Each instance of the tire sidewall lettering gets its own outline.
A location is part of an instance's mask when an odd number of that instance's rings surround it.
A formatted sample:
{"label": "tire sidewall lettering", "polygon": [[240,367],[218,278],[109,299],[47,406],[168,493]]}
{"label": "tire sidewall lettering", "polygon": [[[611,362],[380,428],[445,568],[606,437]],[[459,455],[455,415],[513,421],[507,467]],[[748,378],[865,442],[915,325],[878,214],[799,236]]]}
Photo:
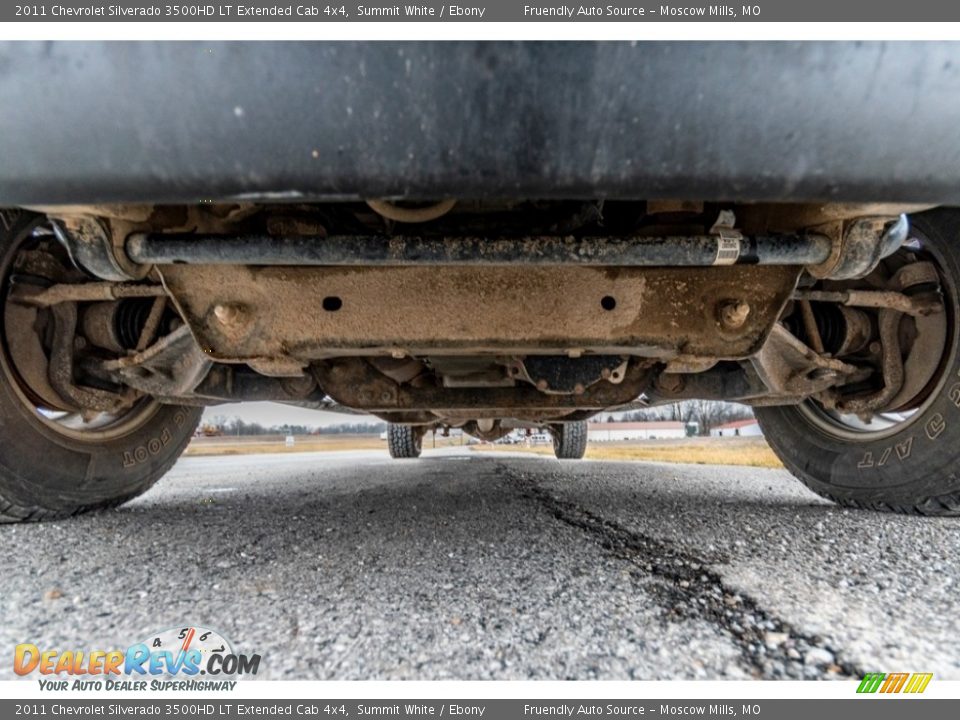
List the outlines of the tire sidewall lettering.
{"label": "tire sidewall lettering", "polygon": [[[148,462],[152,456],[157,456],[171,441],[173,436],[168,428],[163,428],[158,435],[149,438],[143,443],[133,448],[122,451],[122,464],[125,469]],[[179,417],[181,427],[186,418],[180,412],[173,418],[176,424]]]}
{"label": "tire sidewall lettering", "polygon": [[948,392],[948,397],[951,402],[955,408],[960,409],[960,382],[955,382],[950,388]]}

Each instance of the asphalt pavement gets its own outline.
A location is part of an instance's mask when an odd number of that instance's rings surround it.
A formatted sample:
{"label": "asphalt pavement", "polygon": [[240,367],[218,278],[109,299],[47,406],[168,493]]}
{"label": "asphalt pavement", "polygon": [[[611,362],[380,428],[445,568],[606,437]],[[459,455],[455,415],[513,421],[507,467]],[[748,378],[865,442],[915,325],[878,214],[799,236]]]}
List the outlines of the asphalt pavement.
{"label": "asphalt pavement", "polygon": [[[731,467],[615,462],[560,462],[542,457],[453,449],[426,452],[420,461],[390,461],[385,451],[185,458],[149,493],[118,510],[52,523],[0,526],[0,649],[26,641],[49,648],[123,648],[161,629],[189,624],[218,629],[241,652],[262,654],[261,677],[276,679],[645,679],[850,678],[867,671],[934,672],[939,679],[960,679],[960,644],[958,640],[960,525],[957,520],[913,518],[839,509],[811,494],[784,471]],[[12,665],[0,662],[0,679],[12,678]]]}

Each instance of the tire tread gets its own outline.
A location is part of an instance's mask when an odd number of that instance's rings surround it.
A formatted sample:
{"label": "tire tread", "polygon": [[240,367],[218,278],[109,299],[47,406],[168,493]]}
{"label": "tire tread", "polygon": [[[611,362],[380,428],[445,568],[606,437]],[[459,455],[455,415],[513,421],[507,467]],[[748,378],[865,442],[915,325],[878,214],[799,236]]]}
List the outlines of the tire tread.
{"label": "tire tread", "polygon": [[563,423],[554,433],[554,451],[557,459],[583,459],[586,450],[588,435],[588,425],[586,421]]}
{"label": "tire tread", "polygon": [[391,457],[398,459],[409,459],[418,458],[421,452],[421,448],[418,442],[417,429],[412,426],[389,423],[387,432],[388,440],[388,446]]}

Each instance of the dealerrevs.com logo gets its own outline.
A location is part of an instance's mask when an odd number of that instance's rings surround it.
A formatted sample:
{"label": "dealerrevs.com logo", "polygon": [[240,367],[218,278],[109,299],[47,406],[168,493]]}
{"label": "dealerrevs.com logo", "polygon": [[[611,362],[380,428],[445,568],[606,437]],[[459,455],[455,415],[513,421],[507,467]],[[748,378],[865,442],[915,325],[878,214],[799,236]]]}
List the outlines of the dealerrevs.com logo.
{"label": "dealerrevs.com logo", "polygon": [[155,633],[143,641],[131,645],[124,650],[79,649],[71,650],[48,649],[29,643],[17,644],[14,654],[14,672],[20,676],[38,675],[41,690],[233,690],[239,677],[254,675],[258,672],[261,659],[259,654],[248,655],[235,653],[230,643],[216,631],[196,626],[188,626]]}

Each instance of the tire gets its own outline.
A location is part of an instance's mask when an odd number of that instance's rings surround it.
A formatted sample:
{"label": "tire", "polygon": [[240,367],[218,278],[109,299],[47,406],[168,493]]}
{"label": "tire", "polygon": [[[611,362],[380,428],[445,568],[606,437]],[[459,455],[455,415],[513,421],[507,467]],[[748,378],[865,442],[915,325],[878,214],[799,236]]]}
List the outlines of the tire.
{"label": "tire", "polygon": [[947,316],[947,338],[938,378],[932,386],[926,400],[911,417],[883,432],[858,436],[853,432],[841,437],[818,421],[810,406],[755,407],[755,414],[769,444],[789,471],[814,492],[843,506],[919,515],[960,515],[960,362],[956,321],[960,314],[957,290],[960,279],[960,210],[938,209],[910,218],[914,229],[937,260],[942,276]]}
{"label": "tire", "polygon": [[394,424],[390,423],[387,430],[389,451],[392,458],[399,459],[410,459],[419,457],[422,449],[422,433],[414,426]]}
{"label": "tire", "polygon": [[[145,492],[172,466],[187,445],[200,419],[202,408],[164,406],[146,398],[124,419],[111,429],[93,432],[65,431],[39,413],[19,385],[7,351],[3,313],[0,315],[0,431],[0,523],[62,518],[93,510],[114,507]],[[2,298],[6,298],[7,269],[19,242],[29,233],[37,217],[18,211],[2,210],[0,214],[0,277],[4,282]]]}
{"label": "tire", "polygon": [[558,459],[583,459],[587,445],[587,421],[578,421],[576,422],[562,423],[552,428],[553,444],[555,455]]}

